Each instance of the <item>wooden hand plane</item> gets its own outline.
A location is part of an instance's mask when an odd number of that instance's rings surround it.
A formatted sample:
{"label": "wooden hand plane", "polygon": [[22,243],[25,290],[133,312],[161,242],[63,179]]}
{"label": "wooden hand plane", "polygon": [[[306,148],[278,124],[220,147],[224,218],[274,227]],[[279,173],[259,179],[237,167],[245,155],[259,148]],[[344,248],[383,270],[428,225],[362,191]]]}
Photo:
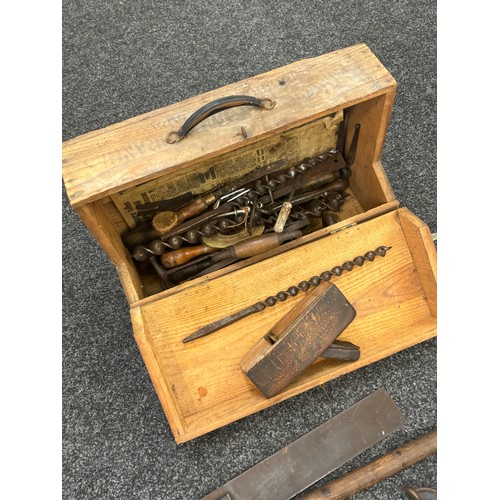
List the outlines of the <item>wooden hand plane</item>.
{"label": "wooden hand plane", "polygon": [[359,358],[359,348],[352,343],[336,341],[336,339],[355,318],[356,311],[339,289],[331,283],[326,281],[321,283],[274,325],[272,329],[249,351],[240,362],[240,367],[264,395],[269,398],[277,394],[294,380],[320,356],[343,360],[355,360]]}

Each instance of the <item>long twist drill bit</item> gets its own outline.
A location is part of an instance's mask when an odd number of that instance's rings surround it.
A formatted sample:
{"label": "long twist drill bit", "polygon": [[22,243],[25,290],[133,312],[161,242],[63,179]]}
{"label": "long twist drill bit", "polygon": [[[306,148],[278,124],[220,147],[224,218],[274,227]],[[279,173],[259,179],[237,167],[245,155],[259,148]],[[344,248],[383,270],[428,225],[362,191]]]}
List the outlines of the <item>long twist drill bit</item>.
{"label": "long twist drill bit", "polygon": [[332,277],[340,277],[344,271],[350,272],[357,266],[361,267],[367,261],[373,262],[376,256],[384,257],[386,253],[391,247],[383,246],[379,246],[376,250],[367,252],[362,256],[358,256],[351,261],[347,261],[342,264],[313,277],[308,280],[301,281],[297,286],[291,286],[285,291],[280,291],[275,295],[269,297],[235,313],[207,325],[186,337],[181,341],[184,343],[203,337],[215,332],[224,327],[234,323],[252,314],[263,311],[267,307],[271,307],[280,302],[284,302],[289,296],[294,297],[301,291],[306,292],[309,288],[318,286],[321,281],[330,281]]}

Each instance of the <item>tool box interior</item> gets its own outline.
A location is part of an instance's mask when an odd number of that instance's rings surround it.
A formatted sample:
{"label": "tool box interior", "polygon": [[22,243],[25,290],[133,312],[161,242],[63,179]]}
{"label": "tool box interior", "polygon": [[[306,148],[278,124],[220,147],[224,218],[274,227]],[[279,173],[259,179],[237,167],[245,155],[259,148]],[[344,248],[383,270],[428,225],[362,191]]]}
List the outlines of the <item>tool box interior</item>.
{"label": "tool box interior", "polygon": [[[130,307],[134,335],[177,443],[185,442],[436,335],[436,251],[428,226],[397,202],[380,161],[397,87],[396,82],[366,45],[359,45],[297,62],[75,138],[63,143],[63,176],[69,200],[116,267]],[[244,374],[239,363],[252,346],[308,292],[279,293],[383,246],[387,250],[330,278],[356,309],[356,317],[339,338],[359,345],[360,357],[355,362],[319,358],[287,388],[272,398],[265,398]],[[267,308],[202,338],[184,344],[183,339],[200,328],[269,297],[280,297]],[[250,237],[289,235],[271,246],[218,259],[231,244],[241,246]],[[202,198],[205,205],[169,229],[159,214],[178,214]],[[260,106],[248,106],[227,96],[257,96]],[[201,108],[198,122],[182,137],[183,125]],[[217,217],[202,218],[222,205]],[[283,202],[291,203],[287,218]],[[176,256],[175,266],[165,256]],[[277,229],[281,213],[284,226]],[[178,270],[189,270],[180,279]]]}

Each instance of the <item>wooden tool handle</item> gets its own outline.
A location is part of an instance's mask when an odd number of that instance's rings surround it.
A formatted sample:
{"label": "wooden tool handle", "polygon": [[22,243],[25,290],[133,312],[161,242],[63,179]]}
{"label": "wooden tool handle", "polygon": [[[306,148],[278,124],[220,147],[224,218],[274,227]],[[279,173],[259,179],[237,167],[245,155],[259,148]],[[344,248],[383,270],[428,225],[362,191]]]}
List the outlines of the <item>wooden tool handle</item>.
{"label": "wooden tool handle", "polygon": [[185,221],[199,214],[209,208],[211,204],[215,202],[217,197],[210,193],[208,194],[197,198],[187,205],[177,211],[164,211],[157,214],[152,220],[152,226],[158,235],[162,236],[168,233]]}
{"label": "wooden tool handle", "polygon": [[271,233],[249,238],[238,243],[220,252],[213,259],[214,263],[227,258],[236,258],[241,259],[261,254],[278,246],[285,241],[297,238],[302,235],[302,231],[291,231],[293,232],[281,233]]}
{"label": "wooden tool handle", "polygon": [[161,261],[164,267],[169,268],[175,267],[188,262],[194,258],[202,255],[212,253],[218,250],[217,248],[204,244],[199,246],[182,248],[165,253],[161,257]]}
{"label": "wooden tool handle", "polygon": [[437,430],[434,430],[396,449],[366,465],[359,468],[317,489],[302,497],[301,500],[338,500],[347,498],[363,490],[368,488],[381,481],[437,452]]}
{"label": "wooden tool handle", "polygon": [[183,222],[188,219],[202,212],[208,208],[212,204],[216,201],[216,197],[210,193],[206,195],[198,198],[193,201],[176,212],[178,213],[179,223]]}

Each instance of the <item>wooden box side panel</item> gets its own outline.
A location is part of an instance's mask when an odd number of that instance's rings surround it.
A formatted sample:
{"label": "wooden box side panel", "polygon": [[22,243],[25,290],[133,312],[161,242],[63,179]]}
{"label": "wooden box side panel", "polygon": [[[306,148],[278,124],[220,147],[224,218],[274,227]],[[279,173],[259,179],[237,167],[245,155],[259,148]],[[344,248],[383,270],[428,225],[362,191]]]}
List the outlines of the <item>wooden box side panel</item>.
{"label": "wooden box side panel", "polygon": [[393,201],[395,196],[380,162],[387,128],[392,110],[395,95],[395,91],[389,93],[358,104],[350,109],[348,115],[348,125],[347,146],[351,142],[354,130],[355,124],[361,124],[355,162],[352,168],[352,175],[350,179],[350,187],[365,210],[373,208],[385,202]]}
{"label": "wooden box side panel", "polygon": [[149,333],[147,327],[144,322],[140,309],[131,309],[131,318],[136,342],[138,346],[154,387],[166,416],[175,439],[177,439],[185,434],[185,422],[180,409],[177,403],[175,393],[175,386],[168,383],[163,376],[157,354],[151,342]]}
{"label": "wooden box side panel", "polygon": [[98,201],[76,208],[77,212],[82,220],[101,246],[117,269],[118,274],[120,279],[127,299],[130,304],[136,302],[144,297],[141,279],[136,268],[122,242],[116,226],[111,220],[108,213],[103,207],[102,201]]}
{"label": "wooden box side panel", "polygon": [[[156,301],[144,304],[141,309],[150,334],[150,341],[157,353],[157,362],[164,382],[175,385],[176,406],[185,423],[185,433],[176,437],[177,443],[186,441],[239,419],[320,384],[430,338],[436,335],[436,319],[433,315],[410,249],[400,223],[398,210],[237,271]],[[244,374],[239,365],[241,359],[268,330],[302,298],[303,294],[248,317],[209,336],[187,344],[182,344],[182,338],[208,323],[232,313],[346,261],[382,245],[392,247],[386,255],[332,280],[356,309],[357,316],[339,338],[360,345],[362,357],[356,362],[317,361],[281,394],[269,399],[265,398]]]}
{"label": "wooden box side panel", "polygon": [[430,310],[433,317],[437,317],[437,289],[436,285],[437,279],[437,252],[428,226],[422,221],[408,210],[404,208],[399,211],[400,222],[409,246],[411,250],[416,270],[419,275],[422,286],[428,301]]}
{"label": "wooden box side panel", "polygon": [[[208,159],[308,122],[375,96],[389,92],[396,87],[396,82],[367,46],[359,44],[354,46],[314,58],[302,60],[283,67],[209,92],[72,139],[63,143],[63,176],[70,201],[73,206],[79,206],[112,193],[187,167],[194,161]],[[165,139],[170,132],[178,130],[188,117],[203,105],[225,96],[242,94],[271,99],[277,102],[273,110],[265,110],[247,107],[232,108],[209,118],[197,125],[185,140],[169,145]]]}

